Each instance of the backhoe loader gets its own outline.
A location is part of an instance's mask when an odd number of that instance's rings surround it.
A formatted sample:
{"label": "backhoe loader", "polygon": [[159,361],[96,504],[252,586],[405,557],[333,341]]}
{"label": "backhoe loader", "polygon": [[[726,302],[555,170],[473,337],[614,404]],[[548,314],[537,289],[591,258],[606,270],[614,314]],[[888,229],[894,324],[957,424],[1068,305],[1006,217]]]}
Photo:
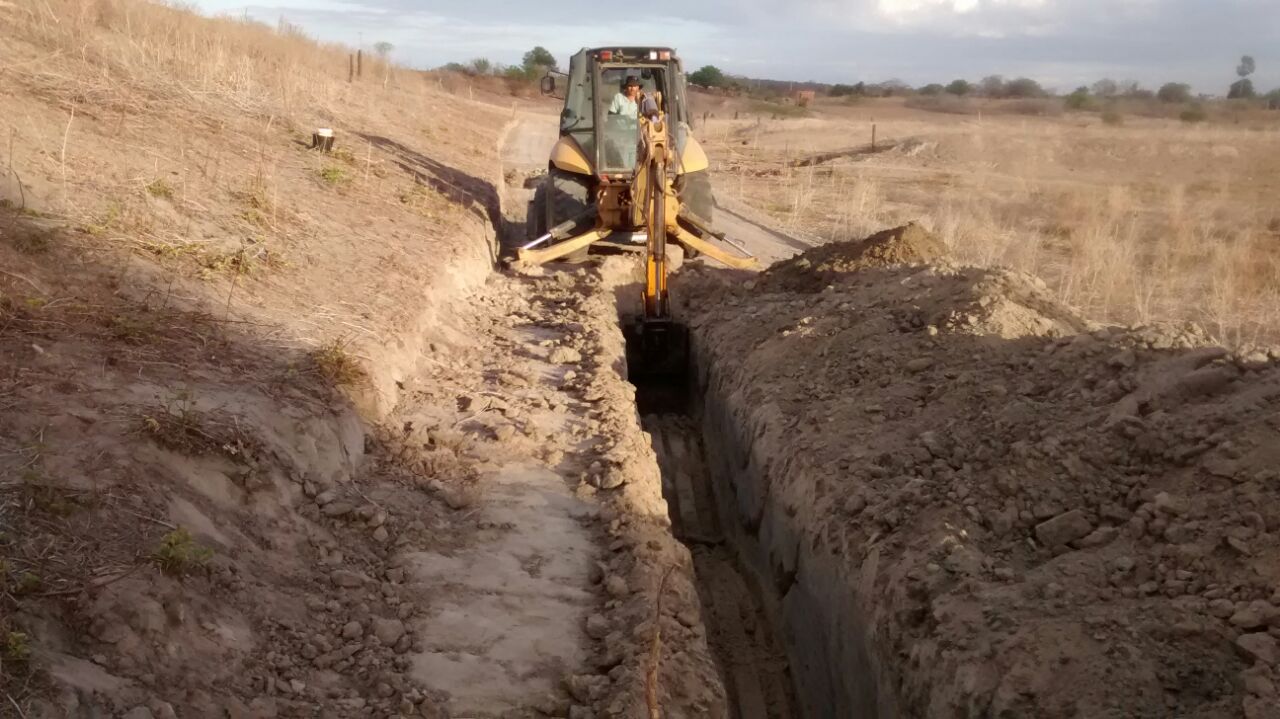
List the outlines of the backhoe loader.
{"label": "backhoe loader", "polygon": [[[613,47],[583,50],[572,57],[568,75],[550,74],[542,79],[542,92],[556,96],[562,81],[565,104],[560,119],[560,137],[552,150],[545,181],[536,189],[529,211],[531,240],[517,252],[520,263],[538,265],[560,259],[580,257],[595,247],[642,251],[644,274],[641,314],[623,326],[628,342],[629,375],[682,373],[687,358],[685,330],[671,318],[668,291],[668,240],[680,244],[688,258],[702,254],[732,268],[753,269],[759,264],[744,252],[729,252],[711,239],[727,240],[711,226],[713,203],[706,155],[691,134],[681,61],[670,48]],[[638,94],[626,93],[625,85],[638,85]]]}

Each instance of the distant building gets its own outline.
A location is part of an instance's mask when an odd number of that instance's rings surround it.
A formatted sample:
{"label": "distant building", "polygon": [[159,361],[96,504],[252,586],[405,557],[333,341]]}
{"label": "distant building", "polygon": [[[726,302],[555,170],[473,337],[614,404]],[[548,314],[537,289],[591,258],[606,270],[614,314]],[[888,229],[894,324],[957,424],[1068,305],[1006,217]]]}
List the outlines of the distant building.
{"label": "distant building", "polygon": [[791,98],[796,105],[800,107],[805,107],[812,103],[815,97],[815,91],[811,90],[799,90],[793,92]]}

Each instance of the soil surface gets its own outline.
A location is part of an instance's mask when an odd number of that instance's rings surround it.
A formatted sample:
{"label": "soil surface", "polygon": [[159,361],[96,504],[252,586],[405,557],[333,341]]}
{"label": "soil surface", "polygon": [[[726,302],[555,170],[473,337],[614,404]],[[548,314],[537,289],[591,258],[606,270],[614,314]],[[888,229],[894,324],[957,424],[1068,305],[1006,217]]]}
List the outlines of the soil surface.
{"label": "soil surface", "polygon": [[[729,494],[732,518],[759,548],[785,613],[808,601],[820,626],[849,628],[835,643],[817,637],[789,647],[802,698],[813,716],[844,716],[853,711],[890,716],[1275,717],[1280,626],[1279,473],[1280,379],[1274,355],[1232,356],[1191,329],[1098,327],[1053,301],[1037,279],[1012,272],[956,267],[937,255],[938,242],[912,227],[869,238],[820,248],[765,272],[757,281],[688,265],[678,279],[698,353],[707,437],[736,464],[716,485]],[[866,664],[864,679],[848,679],[857,654]],[[802,625],[784,621],[788,642],[802,638]]]}

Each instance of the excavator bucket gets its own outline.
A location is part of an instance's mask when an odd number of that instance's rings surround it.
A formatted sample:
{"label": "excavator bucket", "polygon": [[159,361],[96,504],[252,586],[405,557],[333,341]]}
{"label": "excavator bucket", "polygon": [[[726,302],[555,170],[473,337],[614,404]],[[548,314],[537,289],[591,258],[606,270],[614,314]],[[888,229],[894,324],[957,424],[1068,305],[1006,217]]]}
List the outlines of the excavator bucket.
{"label": "excavator bucket", "polygon": [[636,316],[634,320],[623,322],[622,335],[627,339],[627,380],[636,385],[643,385],[655,397],[663,397],[660,393],[655,394],[652,390],[666,388],[671,392],[674,398],[684,398],[686,384],[689,379],[689,328],[673,320],[648,320]]}

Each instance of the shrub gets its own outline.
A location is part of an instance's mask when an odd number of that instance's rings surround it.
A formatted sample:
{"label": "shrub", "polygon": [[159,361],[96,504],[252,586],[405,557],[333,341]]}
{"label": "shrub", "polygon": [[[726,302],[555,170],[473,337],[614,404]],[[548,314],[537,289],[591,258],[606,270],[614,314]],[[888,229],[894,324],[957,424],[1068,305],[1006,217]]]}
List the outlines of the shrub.
{"label": "shrub", "polygon": [[146,185],[147,192],[154,197],[165,199],[172,199],[174,195],[174,189],[164,178],[158,178]]}
{"label": "shrub", "polygon": [[163,537],[157,549],[153,552],[152,557],[164,574],[184,575],[205,564],[213,555],[212,550],[197,544],[186,529],[179,527]]}
{"label": "shrub", "polygon": [[705,87],[722,87],[726,85],[726,79],[723,73],[718,67],[707,65],[688,75],[689,82]]}
{"label": "shrub", "polygon": [[973,90],[972,84],[962,79],[957,79],[950,83],[946,88],[947,93],[958,96],[962,96],[970,94]]}
{"label": "shrub", "polygon": [[965,98],[953,95],[942,95],[944,96],[926,97],[920,96],[908,98],[903,105],[907,107],[925,111],[952,114],[976,114],[978,110],[977,106],[971,101]]}
{"label": "shrub", "polygon": [[1006,83],[1001,75],[993,75],[984,78],[980,83],[981,92],[984,96],[996,98],[1004,96],[1005,88]]}
{"label": "shrub", "polygon": [[1186,123],[1197,123],[1202,122],[1208,119],[1207,113],[1202,105],[1196,104],[1185,110],[1179,116],[1181,120]]}
{"label": "shrub", "polygon": [[13,662],[25,662],[30,656],[30,648],[28,636],[25,633],[17,631],[9,631],[5,633],[2,655],[5,660]]}
{"label": "shrub", "polygon": [[927,96],[935,96],[943,94],[946,88],[942,85],[937,83],[932,83],[922,87],[917,90],[919,94]]}
{"label": "shrub", "polygon": [[340,339],[335,339],[313,352],[313,359],[320,374],[335,384],[357,384],[365,375],[358,361],[347,349],[347,343]]}
{"label": "shrub", "polygon": [[1064,104],[1067,109],[1072,110],[1082,110],[1089,109],[1093,103],[1087,87],[1079,87],[1065,98]]}
{"label": "shrub", "polygon": [[1094,83],[1092,87],[1092,94],[1099,97],[1113,97],[1119,93],[1119,85],[1116,81],[1109,78],[1105,78]]}
{"label": "shrub", "polygon": [[1038,116],[1057,116],[1063,114],[1062,106],[1057,101],[1050,98],[1035,99],[1031,98],[1025,98],[1011,101],[1002,104],[999,109],[1011,114]]}
{"label": "shrub", "polygon": [[1184,83],[1171,83],[1164,84],[1157,92],[1157,98],[1161,101],[1167,103],[1186,103],[1192,100],[1191,90],[1189,85]]}
{"label": "shrub", "polygon": [[1038,82],[1029,78],[1019,78],[1005,83],[1004,90],[1004,95],[1008,97],[1019,98],[1029,98],[1042,97],[1047,94]]}
{"label": "shrub", "polygon": [[1119,126],[1123,124],[1123,117],[1120,112],[1119,112],[1113,108],[1108,108],[1101,113],[1101,119],[1104,124],[1112,126]]}
{"label": "shrub", "polygon": [[549,70],[557,70],[557,63],[554,56],[548,50],[541,46],[536,46],[522,57],[522,67],[528,77],[535,77],[544,73]]}
{"label": "shrub", "polygon": [[1252,99],[1256,97],[1256,92],[1254,87],[1252,81],[1247,78],[1243,78],[1230,86],[1228,94],[1228,99]]}
{"label": "shrub", "polygon": [[323,168],[318,172],[320,178],[329,184],[334,185],[345,182],[348,178],[346,172],[340,167],[331,165]]}

